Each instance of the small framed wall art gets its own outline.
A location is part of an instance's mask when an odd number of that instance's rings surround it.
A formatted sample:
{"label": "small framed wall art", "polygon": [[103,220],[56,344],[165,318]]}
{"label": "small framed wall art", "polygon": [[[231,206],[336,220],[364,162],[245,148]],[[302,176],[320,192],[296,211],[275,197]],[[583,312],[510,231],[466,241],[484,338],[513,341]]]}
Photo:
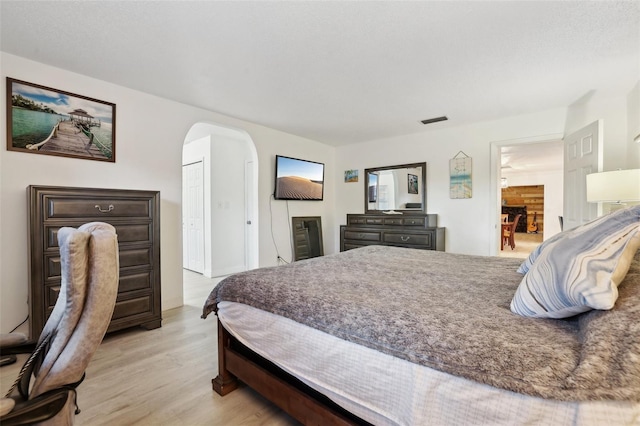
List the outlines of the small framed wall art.
{"label": "small framed wall art", "polygon": [[468,156],[460,150],[450,161],[450,199],[465,199],[472,198],[472,158]]}
{"label": "small framed wall art", "polygon": [[357,169],[355,170],[346,170],[344,176],[344,181],[345,183],[349,183],[358,182],[358,171]]}

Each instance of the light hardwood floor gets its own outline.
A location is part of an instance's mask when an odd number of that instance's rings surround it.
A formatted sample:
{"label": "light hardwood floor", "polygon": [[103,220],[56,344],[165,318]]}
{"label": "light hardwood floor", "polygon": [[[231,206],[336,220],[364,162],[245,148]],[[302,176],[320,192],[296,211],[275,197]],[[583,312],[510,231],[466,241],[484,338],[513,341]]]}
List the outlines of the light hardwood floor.
{"label": "light hardwood floor", "polygon": [[[149,331],[135,328],[107,335],[88,367],[85,381],[78,387],[78,404],[82,411],[76,418],[76,425],[183,425],[187,426],[206,425],[297,425],[298,423],[245,385],[222,398],[212,390],[211,379],[217,375],[217,336],[215,315],[204,320],[200,318],[202,305],[216,281],[185,270],[185,306],[163,312],[162,328]],[[3,396],[11,385],[27,355],[19,357],[18,363],[0,368],[0,388]]]}
{"label": "light hardwood floor", "polygon": [[505,249],[497,251],[499,257],[527,258],[530,253],[543,241],[543,233],[515,233],[515,249],[511,249],[508,245],[503,248]]}

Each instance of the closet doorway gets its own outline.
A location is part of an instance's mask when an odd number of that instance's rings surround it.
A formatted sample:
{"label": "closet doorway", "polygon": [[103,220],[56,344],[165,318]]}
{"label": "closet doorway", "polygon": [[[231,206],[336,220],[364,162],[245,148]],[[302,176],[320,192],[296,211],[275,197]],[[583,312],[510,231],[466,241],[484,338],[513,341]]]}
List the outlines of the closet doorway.
{"label": "closet doorway", "polygon": [[[220,277],[258,267],[258,206],[257,153],[253,141],[245,131],[225,127],[210,123],[195,123],[188,132],[183,145],[183,186],[182,203],[183,225],[183,267],[200,273],[206,277]],[[200,216],[203,220],[198,224]]]}

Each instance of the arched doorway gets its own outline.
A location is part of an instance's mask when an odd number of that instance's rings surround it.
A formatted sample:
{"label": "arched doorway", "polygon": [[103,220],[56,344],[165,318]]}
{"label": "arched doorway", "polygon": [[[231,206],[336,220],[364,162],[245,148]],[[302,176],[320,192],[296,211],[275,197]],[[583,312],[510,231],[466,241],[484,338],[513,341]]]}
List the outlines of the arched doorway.
{"label": "arched doorway", "polygon": [[256,148],[249,134],[242,130],[225,127],[217,124],[200,122],[193,125],[185,137],[182,156],[183,174],[182,214],[183,220],[183,267],[201,273],[207,277],[218,277],[258,267],[258,172],[258,162]]}

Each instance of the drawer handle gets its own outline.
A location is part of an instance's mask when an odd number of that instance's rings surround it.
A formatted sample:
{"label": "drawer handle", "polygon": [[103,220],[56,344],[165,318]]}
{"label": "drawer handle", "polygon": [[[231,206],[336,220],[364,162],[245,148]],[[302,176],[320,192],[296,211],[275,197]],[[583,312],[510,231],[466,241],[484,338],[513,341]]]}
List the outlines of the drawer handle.
{"label": "drawer handle", "polygon": [[99,212],[103,213],[107,213],[112,211],[113,209],[114,211],[114,205],[110,204],[107,210],[102,209],[99,204],[94,206]]}
{"label": "drawer handle", "polygon": [[409,241],[410,237],[411,236],[400,236],[400,239],[404,242],[405,242]]}
{"label": "drawer handle", "polygon": [[365,234],[361,233],[359,233],[358,236],[358,238],[364,238]]}

